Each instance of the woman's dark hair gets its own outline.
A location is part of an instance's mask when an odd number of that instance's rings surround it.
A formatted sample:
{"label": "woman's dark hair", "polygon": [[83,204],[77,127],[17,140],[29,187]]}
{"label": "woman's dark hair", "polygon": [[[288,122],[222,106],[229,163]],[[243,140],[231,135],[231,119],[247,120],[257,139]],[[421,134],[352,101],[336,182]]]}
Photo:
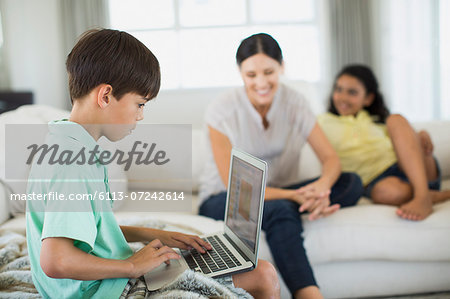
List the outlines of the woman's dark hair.
{"label": "woman's dark hair", "polygon": [[151,51],[142,43],[130,34],[121,31],[106,29],[94,29],[88,31],[83,34],[68,56],[66,62],[66,67],[69,77],[69,88],[71,100],[82,98],[89,93],[92,89],[101,84],[109,84],[113,87],[112,94],[118,100],[127,93],[132,92],[145,97],[154,98],[158,94],[160,86],[160,69],[158,61]]}
{"label": "woman's dark hair", "polygon": [[248,58],[254,55],[259,53],[263,53],[276,60],[281,64],[283,60],[282,53],[281,49],[278,43],[273,37],[268,34],[264,33],[258,33],[260,34],[255,34],[243,40],[237,50],[236,57],[236,61],[239,67],[243,61]]}
{"label": "woman's dark hair", "polygon": [[[360,81],[364,86],[366,90],[366,94],[374,93],[374,99],[369,106],[364,108],[371,115],[376,117],[376,123],[385,123],[386,119],[390,113],[384,102],[383,96],[379,90],[379,86],[376,78],[374,74],[370,68],[364,65],[354,64],[344,67],[337,75],[334,82],[333,89],[334,90],[337,80],[343,75],[348,75],[354,77]],[[330,96],[328,112],[338,115],[340,115],[335,107],[332,99],[333,95],[333,90]]]}

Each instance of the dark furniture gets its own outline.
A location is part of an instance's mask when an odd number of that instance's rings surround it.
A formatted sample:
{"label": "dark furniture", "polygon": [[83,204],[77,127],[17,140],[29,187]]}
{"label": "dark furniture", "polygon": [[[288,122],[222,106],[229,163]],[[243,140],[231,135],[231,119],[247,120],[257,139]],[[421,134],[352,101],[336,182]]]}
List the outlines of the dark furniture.
{"label": "dark furniture", "polygon": [[0,91],[0,114],[17,108],[20,106],[29,104],[33,104],[33,93],[31,92],[24,92],[4,91]]}

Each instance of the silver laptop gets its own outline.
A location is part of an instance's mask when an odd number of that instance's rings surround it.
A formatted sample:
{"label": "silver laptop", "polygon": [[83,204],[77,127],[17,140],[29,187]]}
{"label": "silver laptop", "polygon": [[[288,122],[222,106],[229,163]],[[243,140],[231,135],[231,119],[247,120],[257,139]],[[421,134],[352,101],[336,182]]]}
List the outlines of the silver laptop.
{"label": "silver laptop", "polygon": [[175,249],[183,257],[178,260],[171,260],[169,266],[164,263],[144,276],[148,290],[155,290],[174,280],[177,276],[187,269],[191,269],[211,277],[219,277],[247,271],[254,269],[257,264],[258,251],[263,209],[267,163],[263,161],[237,149],[233,148],[231,154],[224,226],[224,231],[220,233],[202,237],[214,247],[203,255],[194,249],[189,251]]}

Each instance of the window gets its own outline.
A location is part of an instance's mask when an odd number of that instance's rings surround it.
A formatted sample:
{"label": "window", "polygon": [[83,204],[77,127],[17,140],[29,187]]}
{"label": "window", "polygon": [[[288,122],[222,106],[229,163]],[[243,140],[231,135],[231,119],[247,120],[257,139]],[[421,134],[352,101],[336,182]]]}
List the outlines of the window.
{"label": "window", "polygon": [[0,49],[2,48],[3,44],[3,34],[2,25],[2,21],[1,12],[0,14]]}
{"label": "window", "polygon": [[439,4],[440,5],[439,10],[440,14],[439,17],[440,23],[439,28],[440,54],[440,87],[441,113],[441,117],[446,119],[450,119],[450,20],[447,15],[450,10],[450,1],[441,0]]}
{"label": "window", "polygon": [[235,61],[235,54],[240,41],[251,34],[262,32],[270,33],[279,43],[282,49],[286,65],[285,77],[290,80],[304,80],[317,83],[320,79],[320,67],[319,34],[316,1],[310,0],[196,0],[109,0],[111,28],[128,31],[139,39],[154,52],[161,64],[162,82],[162,89],[199,88],[241,85],[241,81]]}
{"label": "window", "polygon": [[5,52],[3,45],[4,45],[3,32],[2,24],[1,11],[0,14],[0,89],[7,89],[9,86],[9,74],[7,71],[5,64],[6,64],[4,51]]}
{"label": "window", "polygon": [[450,4],[448,0],[433,1],[411,0],[399,0],[395,1],[385,0],[381,2],[382,29],[379,47],[381,48],[381,68],[380,81],[382,81],[382,90],[389,102],[390,112],[403,114],[412,121],[427,121],[433,119],[439,119],[450,118],[450,88],[448,82],[450,82],[450,21],[446,14],[450,11]]}

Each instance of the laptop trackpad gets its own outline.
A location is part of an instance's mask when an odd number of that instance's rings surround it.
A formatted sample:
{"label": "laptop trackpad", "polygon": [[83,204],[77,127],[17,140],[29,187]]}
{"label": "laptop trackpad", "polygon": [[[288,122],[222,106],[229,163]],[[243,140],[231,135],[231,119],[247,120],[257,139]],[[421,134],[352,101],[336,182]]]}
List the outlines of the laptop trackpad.
{"label": "laptop trackpad", "polygon": [[159,266],[153,270],[144,275],[147,287],[151,291],[157,290],[168,283],[171,282],[187,269],[186,266],[182,265],[179,260],[174,259],[170,261],[170,266],[163,263]]}

